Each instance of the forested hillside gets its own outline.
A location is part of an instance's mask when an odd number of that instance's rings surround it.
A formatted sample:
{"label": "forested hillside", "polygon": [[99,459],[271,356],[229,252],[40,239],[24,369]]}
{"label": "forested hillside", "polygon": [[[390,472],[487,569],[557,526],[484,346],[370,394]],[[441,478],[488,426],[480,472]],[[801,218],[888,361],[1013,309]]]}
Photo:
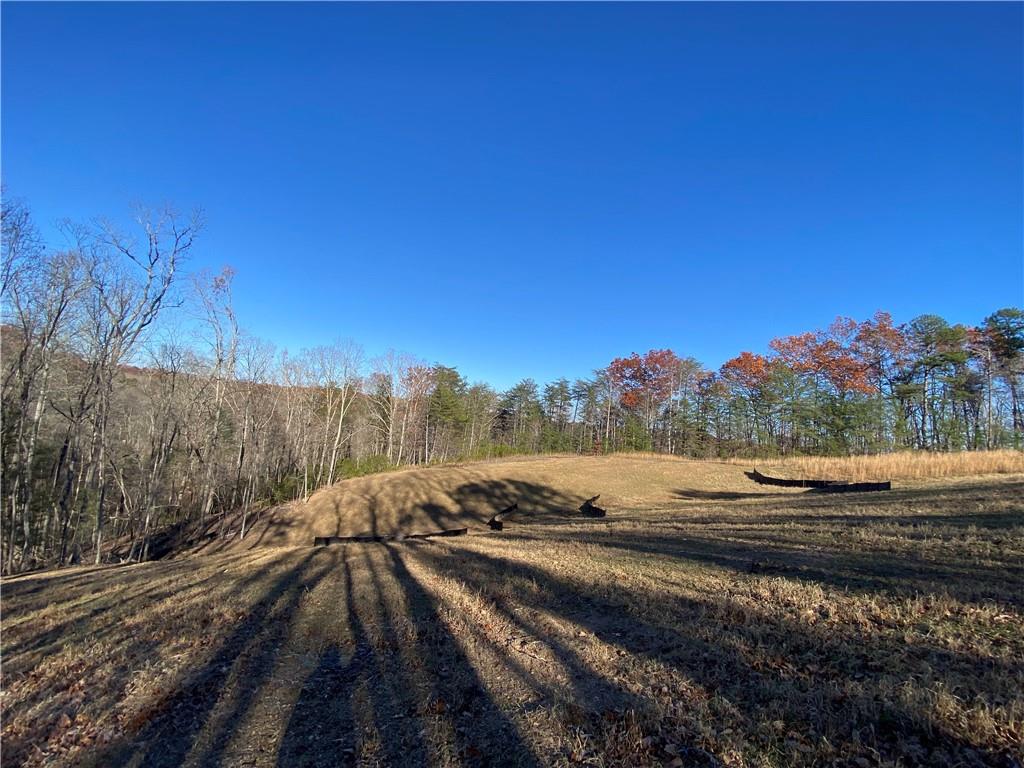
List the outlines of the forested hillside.
{"label": "forested hillside", "polygon": [[72,247],[58,251],[43,243],[25,206],[7,199],[3,209],[2,561],[6,573],[41,565],[103,559],[112,540],[126,541],[130,557],[145,560],[151,533],[162,526],[240,511],[243,516],[267,504],[298,498],[345,477],[397,466],[524,453],[643,450],[698,457],[876,453],[903,449],[970,450],[1020,446],[1024,431],[1021,379],[1024,368],[1024,310],[1002,308],[968,328],[929,314],[898,324],[883,310],[863,321],[838,317],[827,329],[771,340],[767,354],[742,351],[716,371],[668,348],[614,359],[586,378],[539,383],[527,378],[506,391],[466,380],[455,368],[393,351],[370,359],[354,341],[294,351],[276,350],[241,329],[231,304],[231,269],[216,275],[188,274],[185,267],[201,222],[164,212],[139,217],[137,230],[127,234],[105,224],[66,227]]}

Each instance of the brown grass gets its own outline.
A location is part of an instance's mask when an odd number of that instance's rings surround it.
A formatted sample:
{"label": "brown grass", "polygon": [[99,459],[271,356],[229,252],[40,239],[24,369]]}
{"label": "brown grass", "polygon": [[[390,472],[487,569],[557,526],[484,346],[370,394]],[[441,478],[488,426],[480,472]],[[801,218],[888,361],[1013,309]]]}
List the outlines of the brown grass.
{"label": "brown grass", "polygon": [[768,475],[773,470],[782,477],[863,481],[937,479],[1002,474],[1024,473],[1024,452],[1012,450],[940,453],[908,451],[889,454],[842,457],[815,457],[807,456],[760,460],[732,459],[730,463],[745,466],[755,465]]}
{"label": "brown grass", "polygon": [[205,552],[240,547],[309,545],[316,536],[387,535],[399,532],[412,533],[484,524],[489,517],[517,502],[521,518],[573,514],[584,500],[600,493],[600,506],[612,509],[663,506],[694,495],[739,494],[751,492],[792,493],[791,489],[759,488],[744,475],[743,467],[722,462],[693,461],[650,454],[622,454],[610,456],[545,456],[401,470],[345,480],[315,493],[306,503],[292,503],[262,514],[243,541],[237,539],[237,519],[223,537],[215,535],[198,543],[196,551]]}
{"label": "brown grass", "polygon": [[[28,575],[3,581],[3,738],[5,765],[357,765],[824,766],[1015,766],[1024,751],[1024,475],[917,485],[879,494],[775,493],[747,483],[734,491],[729,467],[703,486],[691,475],[681,489],[669,482],[645,505],[616,504],[602,521],[547,515],[510,524],[506,531],[433,542],[241,551],[138,565]],[[622,499],[630,481],[608,477],[609,494]]]}
{"label": "brown grass", "polygon": [[408,469],[349,479],[317,492],[306,502],[292,503],[261,513],[243,540],[238,539],[238,519],[223,529],[214,524],[208,536],[198,541],[192,551],[206,553],[225,549],[309,545],[316,536],[389,535],[401,532],[412,533],[483,525],[491,515],[517,502],[521,520],[529,516],[560,516],[575,511],[583,500],[600,493],[600,505],[610,509],[663,507],[684,500],[737,498],[754,492],[791,494],[799,490],[754,485],[743,472],[756,464],[763,471],[783,477],[910,481],[1007,473],[1024,473],[1024,454],[1015,450],[950,454],[904,453],[876,456],[837,458],[802,457],[758,462],[748,460],[704,461],[641,453],[600,456],[544,456]]}

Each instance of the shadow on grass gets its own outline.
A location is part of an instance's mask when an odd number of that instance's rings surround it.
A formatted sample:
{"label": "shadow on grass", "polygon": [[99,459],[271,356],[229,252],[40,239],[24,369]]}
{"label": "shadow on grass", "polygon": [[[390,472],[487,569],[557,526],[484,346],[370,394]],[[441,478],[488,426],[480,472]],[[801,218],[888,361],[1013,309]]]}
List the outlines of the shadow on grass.
{"label": "shadow on grass", "polygon": [[[233,765],[250,763],[250,729],[265,725],[279,734],[271,738],[271,753],[263,743],[254,762],[264,765],[273,754],[276,765],[342,765],[365,761],[388,765],[475,765],[536,766],[541,764],[506,713],[496,702],[439,614],[437,599],[406,569],[402,547],[355,545],[296,553],[270,576],[249,578],[262,592],[233,629],[219,637],[206,661],[173,684],[166,694],[153,700],[127,725],[127,738],[89,754],[82,764],[109,766]],[[345,619],[337,635],[320,650],[285,717],[267,723],[263,697],[280,684],[275,678],[288,664],[283,652],[321,616],[309,611],[330,611],[336,606]],[[124,637],[121,641],[133,657],[157,651],[150,639]],[[31,746],[16,739],[5,742],[5,757],[17,763]],[[127,669],[123,678],[102,681],[123,692],[130,683]],[[319,593],[324,603],[307,604],[307,594]],[[143,590],[137,597],[140,610],[151,595]],[[222,595],[229,602],[240,589]],[[114,629],[96,626],[97,633]]]}
{"label": "shadow on grass", "polygon": [[218,758],[258,687],[272,671],[274,658],[285,630],[296,608],[300,590],[315,583],[328,569],[322,561],[313,569],[314,555],[305,556],[276,579],[250,610],[247,618],[224,638],[217,650],[208,661],[181,681],[172,693],[155,704],[132,743],[111,750],[97,764],[120,765],[172,766],[184,764],[191,755],[201,731],[213,729],[206,749],[207,755],[197,764],[210,765],[220,764]]}
{"label": "shadow on grass", "polygon": [[673,493],[676,498],[687,500],[702,500],[711,501],[753,499],[770,499],[777,500],[780,492],[743,492],[721,491],[711,491],[695,489],[676,489]]}
{"label": "shadow on grass", "polygon": [[[657,602],[629,588],[587,577],[565,578],[544,567],[479,552],[417,549],[417,556],[437,574],[457,569],[466,591],[488,593],[496,575],[525,591],[531,587],[528,612],[499,596],[492,601],[495,610],[522,631],[542,639],[571,674],[576,700],[638,710],[649,733],[664,733],[664,703],[654,704],[655,695],[639,699],[594,672],[584,656],[563,638],[553,638],[548,625],[532,616],[552,616],[645,664],[662,664],[712,697],[709,714],[715,728],[762,735],[773,722],[786,722],[796,732],[852,754],[881,754],[885,760],[921,765],[1015,765],[1008,752],[989,749],[980,736],[977,741],[961,738],[932,716],[926,687],[920,688],[915,702],[907,689],[896,695],[903,680],[918,674],[965,696],[989,694],[994,681],[1024,680],[1024,666],[1015,661],[1004,661],[951,651],[938,643],[909,644],[900,637],[807,624],[768,605],[762,608],[736,607],[716,597]],[[703,764],[709,753],[689,747],[693,765]],[[594,697],[593,690],[603,689],[605,696]]]}
{"label": "shadow on grass", "polygon": [[350,634],[344,648],[331,644],[320,655],[315,671],[305,680],[276,754],[278,766],[350,764],[360,762],[398,766],[444,764],[530,766],[540,765],[504,712],[492,700],[472,664],[441,622],[436,601],[407,570],[399,547],[374,545],[339,548],[344,577],[345,607]]}
{"label": "shadow on grass", "polygon": [[[754,737],[778,721],[791,731],[826,740],[845,756],[874,754],[910,765],[1012,765],[1006,755],[952,733],[930,713],[926,687],[954,691],[964,701],[1024,678],[1020,662],[952,651],[936,638],[910,642],[871,628],[814,626],[772,604],[736,607],[727,593],[653,599],[647,588],[562,567],[477,551],[481,545],[421,543],[350,545],[271,556],[238,579],[218,577],[253,555],[178,561],[50,579],[48,588],[27,581],[5,586],[5,609],[45,608],[48,589],[63,583],[62,619],[36,639],[32,627],[16,624],[4,641],[5,679],[28,677],[62,641],[89,641],[98,651],[70,676],[5,709],[5,720],[47,717],[37,738],[5,736],[5,757],[16,764],[28,757],[68,706],[65,691],[79,679],[89,681],[98,707],[113,711],[131,692],[133,670],[104,668],[102,653],[149,661],[179,632],[196,632],[193,613],[235,608],[238,614],[226,631],[212,628],[202,662],[188,669],[125,724],[126,738],[106,747],[88,747],[88,764],[109,766],[234,765],[538,765],[571,758],[568,749],[540,755],[523,727],[525,713],[541,712],[555,732],[589,738],[592,757],[619,764],[671,762],[651,738],[669,727],[685,765],[715,765],[714,745],[652,690],[637,690],[588,656],[574,629],[618,653],[640,679],[657,684],[661,668],[701,691],[704,721]],[[814,512],[774,495],[771,503],[752,511],[663,517],[633,528],[519,525],[493,539],[513,553],[539,546],[588,544],[586,551],[621,567],[632,561],[668,563],[676,586],[709,567],[727,570],[739,585],[752,571],[841,590],[904,595],[947,593],[971,603],[991,599],[1020,607],[1020,563],[966,561],[951,549],[939,559],[909,560],[904,553],[848,543],[864,516]],[[510,481],[464,484],[453,496],[461,504],[484,512],[518,501],[530,511],[557,516],[579,503],[553,489]],[[876,514],[877,522],[940,529],[966,527],[1002,534],[1020,525],[1019,512],[964,514],[956,502],[920,493],[916,498],[932,506],[933,515]],[[450,627],[462,612],[452,593],[484,598],[516,637],[498,638],[472,620],[458,637]],[[125,626],[156,604],[167,606],[166,627]],[[549,649],[550,661],[512,649],[520,637]],[[192,614],[174,605],[175,595],[208,591]],[[785,733],[755,743],[764,751],[782,750]],[[326,641],[303,650],[306,636],[320,630]],[[810,548],[801,526],[820,536]]]}

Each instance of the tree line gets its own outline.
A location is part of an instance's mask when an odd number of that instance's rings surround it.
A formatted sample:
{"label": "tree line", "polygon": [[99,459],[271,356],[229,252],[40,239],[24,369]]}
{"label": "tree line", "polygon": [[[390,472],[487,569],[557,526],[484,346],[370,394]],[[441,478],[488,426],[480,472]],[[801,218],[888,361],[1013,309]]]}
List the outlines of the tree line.
{"label": "tree line", "polygon": [[637,449],[696,457],[885,452],[899,449],[972,450],[1021,445],[1024,429],[1021,379],[1024,368],[1024,311],[1001,308],[970,328],[928,314],[898,325],[883,311],[861,322],[841,317],[825,329],[773,340],[766,355],[745,351],[715,370],[666,349],[618,358],[584,378],[561,378],[541,386],[529,378],[504,391],[466,380],[456,369],[392,351],[369,360],[354,341],[281,352],[240,328],[231,300],[232,272],[186,275],[184,268],[202,222],[167,210],[140,214],[129,234],[106,222],[63,226],[69,248],[47,248],[23,203],[5,198],[2,213],[2,378],[0,557],[3,572],[109,558],[146,559],[156,531],[174,524],[202,524],[210,531],[244,537],[254,517],[271,504],[304,497],[344,477],[405,465],[543,452],[603,453]]}

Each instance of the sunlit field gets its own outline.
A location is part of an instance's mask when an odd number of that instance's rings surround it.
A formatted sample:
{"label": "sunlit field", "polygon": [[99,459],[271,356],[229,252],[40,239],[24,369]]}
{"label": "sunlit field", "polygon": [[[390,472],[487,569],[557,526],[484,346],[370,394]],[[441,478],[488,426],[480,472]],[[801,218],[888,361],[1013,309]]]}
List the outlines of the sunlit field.
{"label": "sunlit field", "polygon": [[[804,456],[765,460],[757,463],[761,469],[771,468],[781,470],[778,474],[788,477],[835,479],[855,481],[909,480],[974,476],[979,475],[1024,473],[1024,452],[1006,449],[987,451],[967,451],[946,453],[910,451],[887,454],[841,457]],[[751,459],[734,460],[737,464],[750,465]]]}
{"label": "sunlit field", "polygon": [[[454,468],[531,485],[547,507],[512,519],[501,533],[474,524],[468,537],[403,543],[242,547],[151,563],[27,575],[3,581],[3,757],[13,765],[622,765],[788,766],[793,765],[1018,765],[1024,732],[1024,474],[914,484],[883,493],[837,495],[756,486],[734,465],[624,457],[591,468],[586,459],[545,459]],[[575,503],[603,474],[607,479],[608,517],[591,521],[573,513]],[[451,499],[452,468],[437,468],[435,494]],[[644,477],[652,488],[645,502],[627,477]],[[290,515],[323,517],[315,499]],[[342,495],[366,486],[348,480],[329,492]],[[404,472],[375,478],[401,484]],[[558,487],[559,461],[568,480]]]}
{"label": "sunlit field", "polygon": [[458,2],[0,2],[0,768],[1024,768],[1024,329],[1022,236],[1024,2]]}

